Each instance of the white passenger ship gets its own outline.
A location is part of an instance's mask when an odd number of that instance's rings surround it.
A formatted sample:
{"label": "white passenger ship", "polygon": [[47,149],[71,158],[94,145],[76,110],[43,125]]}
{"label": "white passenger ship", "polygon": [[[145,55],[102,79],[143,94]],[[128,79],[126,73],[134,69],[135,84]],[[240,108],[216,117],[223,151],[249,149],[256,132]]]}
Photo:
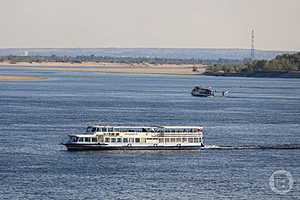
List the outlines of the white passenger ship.
{"label": "white passenger ship", "polygon": [[93,126],[89,126],[84,134],[75,134],[69,135],[69,142],[63,143],[69,151],[80,150],[190,150],[199,149],[204,146],[203,141],[203,127],[197,126],[163,126],[145,127],[123,126],[111,126],[95,125]]}

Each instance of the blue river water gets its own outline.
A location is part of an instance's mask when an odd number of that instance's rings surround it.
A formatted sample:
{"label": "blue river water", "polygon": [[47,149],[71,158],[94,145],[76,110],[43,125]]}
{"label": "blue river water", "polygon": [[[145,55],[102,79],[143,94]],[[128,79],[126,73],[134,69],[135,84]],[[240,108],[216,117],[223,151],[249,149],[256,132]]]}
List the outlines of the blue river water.
{"label": "blue river water", "polygon": [[[50,78],[45,81],[17,82],[0,82],[0,199],[139,199],[300,199],[300,79],[254,78],[192,76],[146,75],[106,74],[47,71],[38,71],[2,68],[0,74],[36,75]],[[206,148],[200,151],[110,151],[68,152],[60,143],[66,139],[68,134],[82,132],[88,123],[97,122],[119,125],[201,125],[205,127],[205,142]],[[287,170],[293,177],[293,187],[285,194],[277,194],[270,188],[270,176],[277,170]],[[231,90],[227,97],[202,98],[192,97],[190,92],[194,85],[212,86],[217,90]]]}

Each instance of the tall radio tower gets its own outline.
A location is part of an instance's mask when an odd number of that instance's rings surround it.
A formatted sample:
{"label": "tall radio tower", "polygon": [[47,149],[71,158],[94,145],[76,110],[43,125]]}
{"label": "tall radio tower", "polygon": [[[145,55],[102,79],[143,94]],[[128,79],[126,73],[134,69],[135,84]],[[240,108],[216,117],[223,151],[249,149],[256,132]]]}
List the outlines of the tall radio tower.
{"label": "tall radio tower", "polygon": [[255,45],[254,47],[255,39],[255,34],[254,29],[252,29],[251,34],[251,59],[254,60],[255,56]]}

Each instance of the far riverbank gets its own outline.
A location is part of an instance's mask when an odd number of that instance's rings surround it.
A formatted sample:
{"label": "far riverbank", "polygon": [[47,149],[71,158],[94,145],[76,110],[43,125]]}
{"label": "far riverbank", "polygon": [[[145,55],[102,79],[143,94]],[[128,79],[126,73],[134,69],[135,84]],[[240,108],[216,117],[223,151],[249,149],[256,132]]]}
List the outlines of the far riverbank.
{"label": "far riverbank", "polygon": [[216,76],[233,77],[247,77],[264,78],[300,78],[300,72],[264,72],[246,73],[231,73],[213,72],[206,72],[202,74],[204,75],[211,76]]}
{"label": "far riverbank", "polygon": [[0,63],[0,68],[5,67],[24,68],[36,70],[55,70],[59,71],[80,72],[87,72],[110,73],[117,73],[140,74],[154,74],[177,75],[199,75],[204,73],[206,68],[205,65],[178,64],[154,64],[144,63],[140,64],[132,63],[129,64],[125,63],[106,63],[100,62],[102,63],[93,62],[75,63],[53,62],[30,63],[26,62],[21,62],[12,64],[7,62]]}

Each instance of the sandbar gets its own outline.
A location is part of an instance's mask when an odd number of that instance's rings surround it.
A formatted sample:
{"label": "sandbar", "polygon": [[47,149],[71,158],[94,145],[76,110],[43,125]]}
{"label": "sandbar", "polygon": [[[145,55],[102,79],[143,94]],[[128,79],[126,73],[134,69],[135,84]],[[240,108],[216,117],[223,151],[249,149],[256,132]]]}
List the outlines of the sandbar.
{"label": "sandbar", "polygon": [[46,80],[48,79],[44,77],[32,76],[22,76],[6,75],[0,75],[0,81],[33,81],[42,80]]}

